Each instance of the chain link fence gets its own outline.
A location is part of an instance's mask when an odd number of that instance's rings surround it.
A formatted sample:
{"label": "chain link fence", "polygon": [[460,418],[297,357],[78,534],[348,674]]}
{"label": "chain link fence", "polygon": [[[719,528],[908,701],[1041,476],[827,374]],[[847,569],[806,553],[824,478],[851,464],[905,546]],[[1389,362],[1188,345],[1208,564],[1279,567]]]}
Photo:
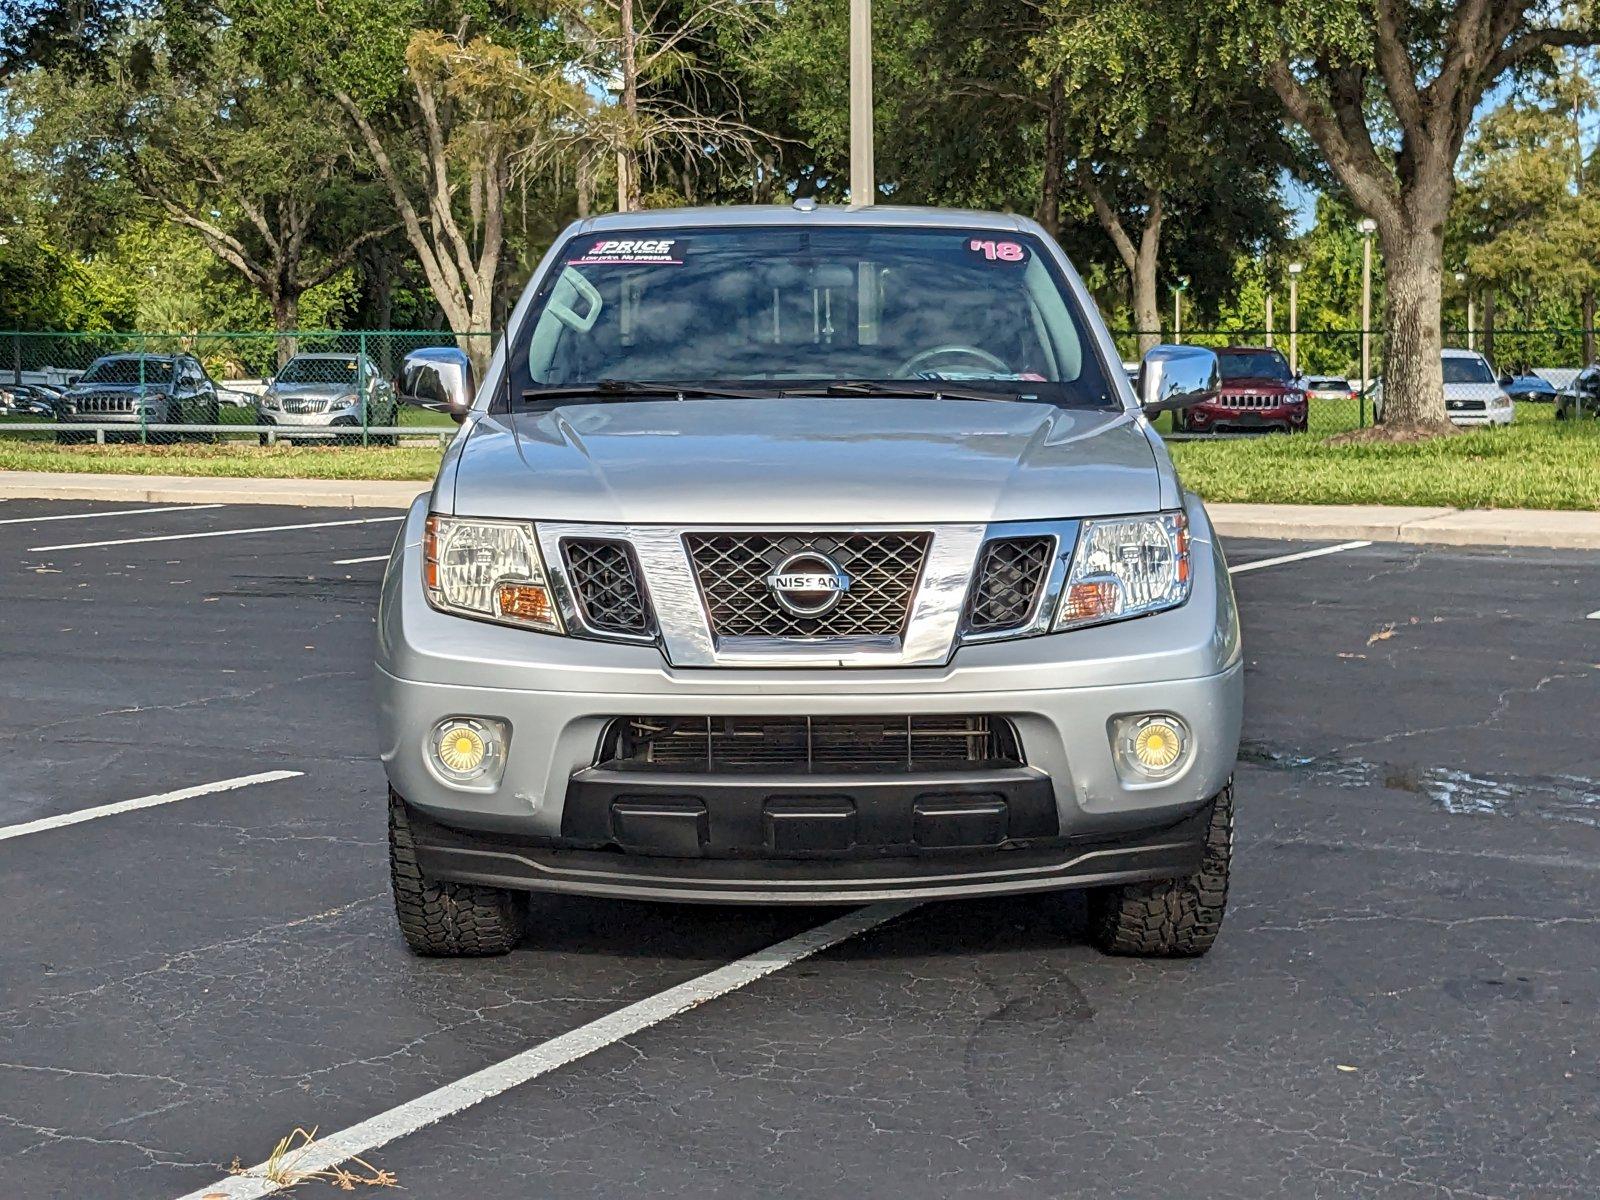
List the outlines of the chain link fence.
{"label": "chain link fence", "polygon": [[[1218,349],[1229,347],[1271,348],[1279,352],[1301,379],[1307,393],[1304,430],[1324,437],[1374,423],[1374,400],[1381,391],[1385,343],[1380,330],[1373,330],[1368,340],[1369,380],[1362,373],[1362,330],[1329,329],[1273,330],[1242,328],[1199,328],[1183,330],[1176,341]],[[1487,358],[1496,377],[1538,377],[1551,385],[1551,392],[1529,390],[1515,395],[1518,403],[1552,403],[1555,391],[1567,385],[1589,361],[1593,340],[1580,329],[1501,329],[1497,330],[1445,328],[1442,341],[1446,348],[1476,349]],[[1137,370],[1141,334],[1134,330],[1116,330],[1113,336],[1128,369]],[[1164,415],[1157,424],[1165,433],[1181,437],[1214,436],[1178,428],[1174,417]],[[1175,338],[1170,330],[1155,333],[1155,341],[1170,342]],[[1259,397],[1241,397],[1241,402],[1262,403]]]}
{"label": "chain link fence", "polygon": [[[167,444],[186,441],[273,444],[282,442],[364,446],[444,444],[457,428],[448,415],[408,400],[396,385],[406,354],[422,347],[461,346],[478,362],[487,361],[494,340],[490,332],[459,337],[443,331],[298,331],[294,332],[128,333],[0,332],[0,437],[61,443],[124,442]],[[1323,436],[1370,425],[1383,367],[1383,338],[1374,330],[1368,342],[1372,379],[1362,378],[1362,331],[1333,329],[1273,330],[1241,328],[1201,328],[1183,331],[1177,340],[1206,347],[1268,347],[1280,353],[1306,387],[1305,411],[1284,427]],[[1584,366],[1593,340],[1578,329],[1444,330],[1444,345],[1483,351],[1499,376],[1540,376],[1559,390]],[[1211,413],[1212,429],[1190,416],[1162,415],[1158,427],[1174,437],[1215,436],[1215,428],[1272,428],[1280,415],[1265,396],[1249,396],[1232,421]],[[1124,362],[1136,372],[1141,334],[1121,329],[1113,333]],[[1517,398],[1535,404],[1554,399],[1549,393],[1531,393]],[[1168,330],[1154,340],[1174,340]]]}
{"label": "chain link fence", "polygon": [[474,360],[486,362],[494,342],[490,332],[459,337],[445,331],[340,331],[161,333],[0,332],[0,436],[65,444],[114,441],[164,445],[182,442],[309,443],[362,446],[443,444],[457,428],[451,416],[403,396],[398,385],[402,360],[414,349],[444,346],[463,348]]}

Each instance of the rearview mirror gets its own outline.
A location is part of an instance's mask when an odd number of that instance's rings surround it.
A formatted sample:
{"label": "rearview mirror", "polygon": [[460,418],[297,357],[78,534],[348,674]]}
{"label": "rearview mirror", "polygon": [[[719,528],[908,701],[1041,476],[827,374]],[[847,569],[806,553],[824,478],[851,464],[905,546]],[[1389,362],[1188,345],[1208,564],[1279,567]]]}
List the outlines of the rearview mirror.
{"label": "rearview mirror", "polygon": [[436,411],[448,412],[458,423],[463,422],[471,406],[475,389],[470,361],[465,353],[456,347],[426,347],[409,352],[403,360],[397,382],[397,390],[402,401]]}
{"label": "rearview mirror", "polygon": [[1139,380],[1139,394],[1143,411],[1148,415],[1181,409],[1215,400],[1221,394],[1220,362],[1214,351],[1201,347],[1164,344],[1152,348],[1143,358]]}

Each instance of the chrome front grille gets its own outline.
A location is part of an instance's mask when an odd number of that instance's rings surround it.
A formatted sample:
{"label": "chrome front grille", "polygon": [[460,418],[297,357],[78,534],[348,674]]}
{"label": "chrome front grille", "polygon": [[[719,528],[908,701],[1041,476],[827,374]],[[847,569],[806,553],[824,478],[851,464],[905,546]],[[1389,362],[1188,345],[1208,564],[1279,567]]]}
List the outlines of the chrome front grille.
{"label": "chrome front grille", "polygon": [[133,397],[88,397],[77,401],[77,409],[80,414],[98,414],[131,413],[136,411],[137,399]]}
{"label": "chrome front grille", "polygon": [[[844,533],[686,533],[685,542],[713,633],[720,638],[756,637],[805,640],[862,637],[903,637],[915,590],[927,556],[930,539],[928,532],[896,532]],[[803,551],[826,555],[849,577],[849,586],[833,609],[819,616],[799,616],[781,607],[766,580],[788,558]]]}
{"label": "chrome front grille", "polygon": [[971,633],[989,633],[1021,627],[1029,622],[1047,578],[1054,554],[1055,539],[1047,535],[995,538],[985,545],[968,603],[965,628]]}
{"label": "chrome front grille", "polygon": [[1224,394],[1218,402],[1219,406],[1236,409],[1266,409],[1279,407],[1289,398],[1285,395],[1279,394]]}
{"label": "chrome front grille", "polygon": [[331,401],[323,399],[287,398],[281,401],[282,411],[298,415],[321,414],[328,411]]}
{"label": "chrome front grille", "polygon": [[1022,765],[1021,751],[1011,722],[990,715],[920,715],[916,716],[850,717],[764,716],[742,717],[630,717],[614,721],[604,741],[598,765],[611,768],[697,773],[760,772],[775,774],[816,774],[862,772],[948,772]]}
{"label": "chrome front grille", "polygon": [[653,632],[653,621],[642,591],[637,563],[628,545],[621,541],[604,539],[566,538],[561,543],[568,582],[583,623],[593,632],[645,636]]}

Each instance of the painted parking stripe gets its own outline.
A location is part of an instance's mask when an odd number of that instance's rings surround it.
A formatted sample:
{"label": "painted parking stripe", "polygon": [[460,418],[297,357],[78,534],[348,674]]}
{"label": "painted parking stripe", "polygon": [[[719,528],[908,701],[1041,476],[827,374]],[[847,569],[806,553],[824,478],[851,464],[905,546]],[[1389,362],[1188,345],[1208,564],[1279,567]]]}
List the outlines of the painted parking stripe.
{"label": "painted parking stripe", "polygon": [[289,770],[276,770],[222,780],[169,792],[116,802],[0,828],[0,842],[77,824],[102,817],[159,806],[200,796],[230,791],[257,784],[273,782],[302,776],[304,772]]}
{"label": "painted parking stripe", "polygon": [[361,557],[338,560],[334,560],[334,565],[352,565],[387,561],[391,556],[387,554],[367,557]]}
{"label": "painted parking stripe", "polygon": [[1593,620],[1600,620],[1600,610],[1596,610],[1595,612],[1588,614],[1586,619]]}
{"label": "painted parking stripe", "polygon": [[[312,1143],[292,1164],[298,1175],[325,1170],[385,1145],[539,1077],[870,930],[917,907],[917,902],[892,902],[864,907],[635,1003]],[[269,1196],[282,1186],[265,1178],[265,1163],[185,1195],[182,1200],[224,1197],[228,1200],[247,1200]]]}
{"label": "painted parking stripe", "polygon": [[131,509],[105,510],[90,512],[11,518],[0,520],[0,525],[19,524],[29,524],[37,522],[73,520],[126,516],[155,513],[195,511],[225,507],[220,503],[190,505],[151,507]]}
{"label": "painted parking stripe", "polygon": [[1352,541],[1291,554],[1253,561],[1228,567],[1231,575],[1263,568],[1300,561],[1337,553],[1366,547],[1373,544],[1369,541]]}
{"label": "painted parking stripe", "polygon": [[404,514],[386,517],[355,519],[199,532],[29,547],[28,552],[57,551],[206,538],[277,532],[283,531],[398,522],[405,520]]}

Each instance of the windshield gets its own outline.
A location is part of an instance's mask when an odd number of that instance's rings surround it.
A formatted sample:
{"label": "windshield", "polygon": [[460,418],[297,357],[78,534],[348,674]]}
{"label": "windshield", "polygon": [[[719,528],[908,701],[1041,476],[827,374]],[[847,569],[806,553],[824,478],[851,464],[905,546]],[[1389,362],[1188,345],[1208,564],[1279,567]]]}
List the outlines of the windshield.
{"label": "windshield", "polygon": [[289,384],[342,384],[354,387],[357,382],[358,363],[356,357],[315,358],[302,357],[293,359],[280,370],[276,381]]}
{"label": "windshield", "polygon": [[1287,361],[1279,352],[1271,350],[1224,352],[1219,354],[1221,376],[1224,381],[1247,378],[1289,381],[1292,375]]}
{"label": "windshield", "polygon": [[986,230],[866,227],[812,230],[752,227],[668,229],[576,237],[559,250],[561,264],[543,286],[513,342],[511,395],[614,381],[730,386],[747,392],[796,391],[848,381],[926,386],[926,381],[959,381],[963,390],[1082,406],[1115,407],[1086,323],[1045,248],[1033,237]]}
{"label": "windshield", "polygon": [[1456,357],[1452,356],[1443,358],[1443,382],[1447,384],[1466,384],[1493,383],[1495,379],[1486,361],[1478,357]]}
{"label": "windshield", "polygon": [[170,381],[173,367],[171,360],[147,358],[142,359],[136,358],[112,358],[99,360],[92,364],[80,378],[79,383],[114,384],[164,383]]}

